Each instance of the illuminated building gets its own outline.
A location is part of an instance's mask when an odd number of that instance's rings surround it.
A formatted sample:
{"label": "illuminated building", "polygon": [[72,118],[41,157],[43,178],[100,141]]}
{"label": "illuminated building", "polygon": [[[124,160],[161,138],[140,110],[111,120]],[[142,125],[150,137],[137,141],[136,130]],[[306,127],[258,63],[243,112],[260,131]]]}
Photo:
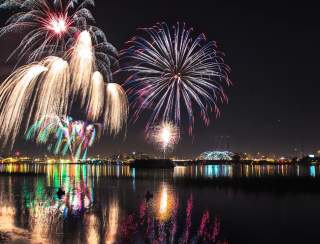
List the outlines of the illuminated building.
{"label": "illuminated building", "polygon": [[234,153],[227,151],[205,151],[207,152],[203,152],[198,158],[198,160],[220,160],[229,161],[233,159]]}

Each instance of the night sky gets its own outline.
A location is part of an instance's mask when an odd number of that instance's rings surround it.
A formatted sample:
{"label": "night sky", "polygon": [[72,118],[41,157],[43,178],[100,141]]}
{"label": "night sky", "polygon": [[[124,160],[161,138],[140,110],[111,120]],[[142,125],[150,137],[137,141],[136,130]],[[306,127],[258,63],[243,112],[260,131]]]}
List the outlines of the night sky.
{"label": "night sky", "polygon": [[[194,29],[194,34],[204,32],[209,40],[214,40],[225,54],[225,62],[232,67],[231,78],[234,86],[225,89],[229,98],[229,103],[221,106],[221,116],[217,120],[212,113],[212,121],[209,127],[204,127],[202,121],[197,121],[193,136],[189,136],[186,128],[182,128],[182,140],[173,153],[180,156],[196,156],[203,151],[217,148],[226,149],[228,140],[232,151],[274,153],[281,155],[295,155],[294,149],[303,150],[307,153],[319,149],[320,119],[318,95],[320,86],[318,72],[320,52],[319,43],[320,43],[318,9],[317,4],[312,1],[304,1],[297,5],[291,1],[229,1],[225,0],[197,1],[164,0],[158,1],[143,0],[133,1],[110,0],[106,1],[96,0],[96,7],[93,11],[97,25],[104,30],[110,42],[121,51],[128,39],[137,33],[137,27],[149,27],[158,22],[164,21],[171,25],[179,21]],[[106,136],[89,152],[109,155],[114,153],[136,151],[155,152],[155,148],[145,142],[144,129],[146,119],[142,118],[136,124],[129,123],[126,133],[116,138]],[[10,49],[14,48],[14,37],[2,37],[0,41],[1,48],[0,57],[0,67],[1,77],[5,77],[10,70],[10,64],[4,64]],[[31,147],[19,142],[15,149],[24,152],[39,152],[37,147]],[[221,137],[228,138],[222,143]],[[4,18],[1,12],[1,24]]]}

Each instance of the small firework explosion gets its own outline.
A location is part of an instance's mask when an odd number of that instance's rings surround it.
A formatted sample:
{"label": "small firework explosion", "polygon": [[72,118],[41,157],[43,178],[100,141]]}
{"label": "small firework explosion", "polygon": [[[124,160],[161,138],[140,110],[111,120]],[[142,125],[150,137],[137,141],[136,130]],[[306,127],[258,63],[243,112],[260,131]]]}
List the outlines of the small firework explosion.
{"label": "small firework explosion", "polygon": [[172,123],[170,122],[162,122],[160,125],[153,127],[147,136],[151,141],[153,143],[161,147],[162,152],[163,151],[164,157],[165,159],[165,155],[168,150],[173,149],[174,146],[179,142],[180,138],[180,133],[179,128]]}
{"label": "small firework explosion", "polygon": [[49,14],[48,18],[44,24],[45,28],[46,28],[49,30],[53,31],[54,34],[61,38],[68,30],[70,25],[72,25],[72,23],[68,17],[62,14]]}

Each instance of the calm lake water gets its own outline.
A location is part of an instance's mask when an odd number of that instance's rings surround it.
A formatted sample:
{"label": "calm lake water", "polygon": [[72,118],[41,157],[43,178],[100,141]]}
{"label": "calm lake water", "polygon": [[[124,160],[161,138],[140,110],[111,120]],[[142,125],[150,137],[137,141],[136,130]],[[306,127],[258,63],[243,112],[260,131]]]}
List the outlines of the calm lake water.
{"label": "calm lake water", "polygon": [[[21,241],[20,243],[320,243],[318,229],[320,225],[320,166],[247,166],[215,165],[184,167],[177,167],[173,170],[137,170],[124,166],[103,166],[62,164],[60,165],[0,164],[0,238]],[[61,186],[66,194],[60,197],[56,193]],[[150,196],[146,198],[147,190]]]}

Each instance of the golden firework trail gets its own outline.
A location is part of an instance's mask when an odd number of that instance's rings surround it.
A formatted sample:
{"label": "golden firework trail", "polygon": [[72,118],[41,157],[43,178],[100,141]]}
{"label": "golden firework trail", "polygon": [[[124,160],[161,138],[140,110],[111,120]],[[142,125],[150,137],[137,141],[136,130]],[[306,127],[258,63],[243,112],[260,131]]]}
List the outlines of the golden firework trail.
{"label": "golden firework trail", "polygon": [[[8,145],[12,148],[17,136],[23,128],[26,130],[31,122],[39,121],[41,118],[53,116],[62,117],[66,116],[71,107],[72,95],[77,93],[72,91],[73,85],[72,74],[70,70],[68,62],[59,57],[51,56],[39,62],[23,66],[14,71],[0,86],[0,122],[2,126],[0,129],[1,147]],[[104,122],[104,131],[114,135],[118,134],[126,124],[128,113],[128,102],[126,94],[122,87],[115,83],[111,83],[105,84],[101,73],[97,71],[88,77],[90,77],[88,85],[87,108],[86,116],[91,121],[97,121],[102,118]]]}
{"label": "golden firework trail", "polygon": [[[34,90],[38,89],[38,81],[41,74],[47,71],[47,67],[37,63],[33,63],[21,67],[15,71],[1,84],[0,89],[0,104],[1,108],[0,115],[0,121],[1,125],[0,130],[0,137],[3,141],[2,142],[2,146],[6,145],[10,141],[11,148],[16,138],[19,133],[25,113],[27,107],[31,105],[31,100],[34,93]],[[30,115],[28,119],[25,123],[29,125]]]}
{"label": "golden firework trail", "polygon": [[108,83],[106,86],[106,95],[105,97],[106,101],[106,105],[104,119],[104,129],[109,131],[112,134],[118,134],[120,131],[126,124],[128,113],[128,102],[126,94],[122,87],[118,84],[114,83]]}
{"label": "golden firework trail", "polygon": [[93,73],[91,80],[91,87],[89,92],[90,92],[88,100],[87,113],[88,118],[93,121],[97,121],[100,117],[103,111],[104,105],[104,95],[105,86],[102,74],[97,71]]}
{"label": "golden firework trail", "polygon": [[91,76],[95,68],[94,50],[92,44],[90,33],[87,31],[82,31],[76,41],[75,46],[71,50],[71,56],[70,65],[72,76],[72,97],[74,98],[78,93],[81,97],[81,107],[85,104],[90,86],[91,80]]}
{"label": "golden firework trail", "polygon": [[35,121],[39,120],[44,116],[55,115],[59,117],[66,115],[68,110],[68,105],[70,85],[70,72],[68,63],[64,60],[57,57],[51,56],[46,58],[41,62],[48,70],[44,76],[39,86],[38,92],[36,91],[38,99],[36,109],[36,113],[34,119]]}

